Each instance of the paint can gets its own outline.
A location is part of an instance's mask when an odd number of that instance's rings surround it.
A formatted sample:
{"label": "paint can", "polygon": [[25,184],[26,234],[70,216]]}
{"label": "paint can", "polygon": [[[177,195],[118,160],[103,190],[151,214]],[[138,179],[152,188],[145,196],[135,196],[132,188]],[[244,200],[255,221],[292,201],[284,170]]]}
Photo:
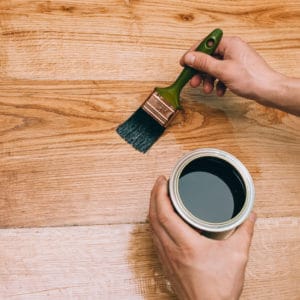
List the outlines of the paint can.
{"label": "paint can", "polygon": [[181,158],[174,167],[169,180],[169,192],[172,203],[176,211],[183,220],[193,227],[200,230],[206,236],[216,239],[222,239],[228,237],[233,230],[243,222],[249,215],[253,207],[255,195],[255,190],[252,178],[249,172],[242,162],[230,153],[214,148],[203,148],[192,151]]}

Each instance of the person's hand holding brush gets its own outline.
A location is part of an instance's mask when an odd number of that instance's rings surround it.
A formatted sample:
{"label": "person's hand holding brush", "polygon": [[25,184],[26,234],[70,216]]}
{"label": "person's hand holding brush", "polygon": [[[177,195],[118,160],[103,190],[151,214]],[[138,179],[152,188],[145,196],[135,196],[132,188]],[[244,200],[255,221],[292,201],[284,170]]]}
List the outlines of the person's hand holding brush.
{"label": "person's hand holding brush", "polygon": [[[203,82],[203,91],[210,94],[214,88],[214,83],[217,78],[216,91],[218,96],[223,96],[227,88],[234,93],[240,96],[250,99],[255,100],[261,104],[277,108],[293,114],[300,115],[300,79],[288,77],[281,74],[272,69],[256,51],[246,43],[237,37],[223,37],[215,52],[219,59],[210,56],[203,53],[190,50],[180,59],[180,64],[192,67],[200,72],[191,79],[190,84],[193,87],[197,87]],[[203,72],[207,74],[203,79]]]}

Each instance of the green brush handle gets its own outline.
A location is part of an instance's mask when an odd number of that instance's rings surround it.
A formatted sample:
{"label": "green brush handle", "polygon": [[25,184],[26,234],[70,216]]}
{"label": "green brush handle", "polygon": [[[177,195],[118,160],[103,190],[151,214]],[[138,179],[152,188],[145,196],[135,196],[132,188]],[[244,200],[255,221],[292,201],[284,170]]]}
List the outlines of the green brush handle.
{"label": "green brush handle", "polygon": [[[163,88],[154,88],[158,93],[176,109],[180,108],[180,99],[179,97],[182,89],[186,84],[198,71],[190,67],[186,66],[182,71],[176,80],[173,84],[167,87]],[[194,51],[198,51],[203,52],[207,54],[212,55],[217,47],[222,37],[223,33],[221,29],[216,29],[210,33],[200,44]]]}

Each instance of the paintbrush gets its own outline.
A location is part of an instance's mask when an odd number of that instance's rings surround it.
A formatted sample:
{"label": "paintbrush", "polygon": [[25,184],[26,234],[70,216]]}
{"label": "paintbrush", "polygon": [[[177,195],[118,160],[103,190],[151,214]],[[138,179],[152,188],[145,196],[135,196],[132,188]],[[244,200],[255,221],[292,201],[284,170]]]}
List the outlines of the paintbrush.
{"label": "paintbrush", "polygon": [[[182,89],[185,85],[198,71],[186,66],[172,85],[162,88],[156,87],[154,90],[137,111],[131,115],[131,117],[122,124],[118,126],[117,131],[119,135],[136,149],[141,152],[145,153],[158,139],[163,133],[175,116],[177,112],[181,109],[179,96]],[[195,51],[199,51],[212,55],[221,40],[223,33],[221,29],[215,29],[205,38],[195,50]]]}

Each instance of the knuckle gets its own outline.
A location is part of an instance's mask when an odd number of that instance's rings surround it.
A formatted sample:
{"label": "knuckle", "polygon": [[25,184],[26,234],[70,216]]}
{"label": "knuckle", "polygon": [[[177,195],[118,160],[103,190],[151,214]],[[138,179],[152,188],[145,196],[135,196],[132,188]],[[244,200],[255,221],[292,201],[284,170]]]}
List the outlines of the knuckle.
{"label": "knuckle", "polygon": [[244,40],[239,37],[233,37],[233,43],[234,43],[242,47],[246,46],[247,44]]}
{"label": "knuckle", "polygon": [[241,38],[237,36],[233,36],[235,37],[232,37],[232,41],[236,43],[242,43],[243,42]]}
{"label": "knuckle", "polygon": [[196,68],[198,68],[200,70],[206,70],[208,67],[208,58],[206,56],[200,55],[202,56],[196,56],[195,63]]}

